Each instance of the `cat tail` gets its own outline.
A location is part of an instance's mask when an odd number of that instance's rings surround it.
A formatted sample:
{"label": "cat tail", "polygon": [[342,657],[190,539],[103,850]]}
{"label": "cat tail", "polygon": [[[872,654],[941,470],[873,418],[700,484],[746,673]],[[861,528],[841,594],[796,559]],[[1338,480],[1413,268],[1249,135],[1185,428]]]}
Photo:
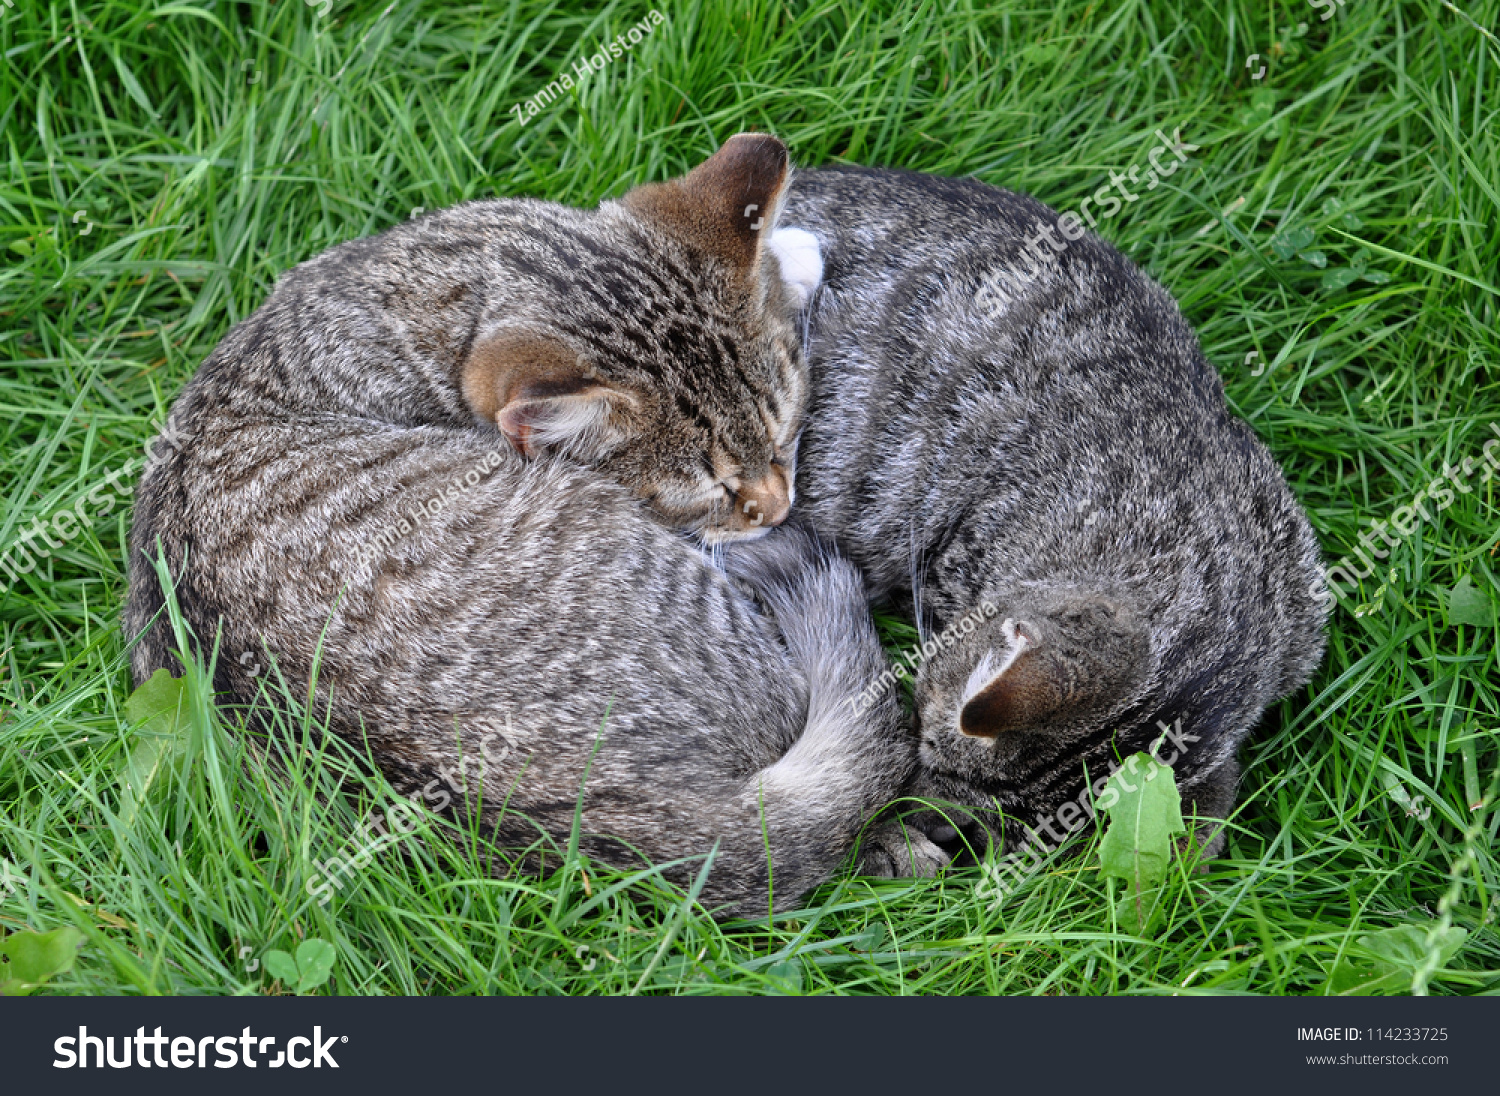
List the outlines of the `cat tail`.
{"label": "cat tail", "polygon": [[[799,737],[780,758],[753,775],[740,790],[735,812],[745,821],[731,831],[736,842],[750,841],[748,847],[721,850],[739,865],[725,878],[756,879],[764,888],[752,896],[738,895],[734,911],[746,916],[767,913],[768,902],[779,911],[831,875],[853,847],[865,822],[897,796],[916,766],[916,741],[900,706],[895,679],[871,619],[860,571],[818,544],[800,528],[785,527],[756,542],[726,552],[726,572],[749,585],[774,616],[792,662],[807,683],[807,716]],[[769,881],[765,868],[768,851],[771,867]]]}

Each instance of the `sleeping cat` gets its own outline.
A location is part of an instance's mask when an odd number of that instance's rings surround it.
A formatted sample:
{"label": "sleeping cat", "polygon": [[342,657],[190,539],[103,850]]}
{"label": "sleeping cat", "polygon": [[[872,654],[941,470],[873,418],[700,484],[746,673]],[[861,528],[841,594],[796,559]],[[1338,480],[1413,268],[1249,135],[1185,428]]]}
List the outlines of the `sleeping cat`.
{"label": "sleeping cat", "polygon": [[[1307,681],[1321,657],[1326,606],[1315,536],[1265,446],[1226,407],[1222,384],[1169,295],[1108,243],[1029,197],[970,181],[886,170],[831,168],[797,175],[783,222],[812,232],[821,248],[825,274],[809,315],[813,392],[801,449],[801,507],[866,573],[872,595],[910,603],[928,641],[916,680],[921,772],[908,791],[960,804],[981,824],[968,836],[1014,845],[1069,801],[1089,803],[1084,778],[1097,794],[1112,763],[1170,733],[1185,810],[1196,808],[1203,844],[1218,848],[1217,826],[1234,804],[1238,774],[1236,749],[1268,705]],[[1077,808],[1057,815],[1066,829],[1085,824]]]}
{"label": "sleeping cat", "polygon": [[[140,637],[131,661],[136,682],[177,663],[153,563],[162,553],[201,651],[219,642],[214,685],[230,706],[250,707],[267,677],[289,684],[336,733],[369,749],[399,791],[456,800],[506,847],[568,837],[582,786],[583,851],[616,864],[700,858],[667,873],[687,882],[718,842],[703,901],[745,915],[783,908],[832,873],[871,814],[890,800],[915,765],[915,744],[893,699],[857,716],[843,701],[886,667],[855,570],[793,530],[727,550],[735,585],[679,532],[713,545],[757,539],[786,516],[808,379],[792,318],[817,280],[817,250],[804,235],[770,236],[788,176],[786,149],[772,137],[740,135],[684,178],[639,188],[590,212],[526,199],[468,203],[330,250],[287,273],[261,308],[227,334],[179,397],[170,421],[178,443],[152,460],[138,489],[131,541],[127,635]],[[468,762],[482,763],[481,787],[469,787]],[[497,758],[492,734],[503,726],[507,745]]]}

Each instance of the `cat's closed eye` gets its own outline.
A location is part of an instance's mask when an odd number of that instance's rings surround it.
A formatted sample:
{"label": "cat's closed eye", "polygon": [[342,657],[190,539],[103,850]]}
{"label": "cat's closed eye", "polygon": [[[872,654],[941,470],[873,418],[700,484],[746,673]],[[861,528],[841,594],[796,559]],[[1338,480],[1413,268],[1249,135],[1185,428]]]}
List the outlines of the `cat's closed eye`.
{"label": "cat's closed eye", "polygon": [[519,302],[477,337],[462,367],[463,397],[480,420],[495,424],[519,453],[530,459],[559,457],[595,468],[645,501],[660,522],[712,544],[758,536],[787,519],[794,496],[794,452],[809,388],[796,312],[809,302],[823,270],[817,238],[804,231],[743,223],[745,207],[776,211],[788,179],[785,148],[771,139],[741,138],[683,178],[635,189],[616,202],[605,202],[588,230],[597,236],[589,250],[571,250],[570,235],[553,242],[569,248],[567,262],[531,260],[516,280]]}

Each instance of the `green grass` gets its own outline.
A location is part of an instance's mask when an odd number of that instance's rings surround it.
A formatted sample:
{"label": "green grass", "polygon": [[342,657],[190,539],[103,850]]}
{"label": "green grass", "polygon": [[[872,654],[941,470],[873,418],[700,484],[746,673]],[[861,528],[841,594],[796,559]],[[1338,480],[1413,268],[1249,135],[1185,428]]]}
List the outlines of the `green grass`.
{"label": "green grass", "polygon": [[[1451,464],[1476,455],[1499,415],[1500,164],[1498,3],[1347,3],[1326,23],[1309,3],[857,3],[661,5],[667,24],[522,127],[511,108],[650,10],[616,3],[585,15],[564,4],[336,3],[326,18],[304,3],[21,3],[0,10],[0,156],[0,356],[0,549],[9,552],[32,522],[73,504],[139,453],[185,380],[230,325],[256,308],[280,271],[328,246],[463,198],[525,194],[585,205],[684,169],[742,128],[776,131],[805,165],[844,161],[980,176],[1067,209],[1146,155],[1158,127],[1200,147],[1183,170],[1099,227],[1176,294],[1224,376],[1231,403],[1274,449],[1333,561]],[[152,732],[132,727],[120,629],[127,509],[98,516],[0,596],[0,850],[15,870],[0,906],[5,930],[77,925],[88,939],[59,993],[249,993],[279,991],[258,959],[316,936],[338,950],[330,992],[1323,993],[1327,971],[1372,932],[1455,924],[1469,932],[1462,951],[1418,986],[1440,994],[1500,989],[1498,810],[1471,810],[1497,767],[1497,489],[1474,475],[1453,505],[1419,526],[1332,620],[1328,659],[1310,686],[1272,711],[1246,753],[1247,777],[1226,854],[1200,872],[1177,870],[1164,926],[1149,940],[1120,930],[1088,837],[995,909],[978,895],[976,869],[918,882],[838,878],[775,925],[717,926],[671,887],[570,862],[554,876],[489,878],[474,834],[435,839],[440,821],[382,851],[325,906],[306,893],[312,863],[344,850],[365,810],[392,797],[310,729],[289,780],[273,780],[190,679],[185,758],[164,770],[138,811],[122,800],[120,771]],[[1448,591],[1466,575],[1487,599],[1489,626],[1449,626]],[[1324,286],[1325,274],[1354,264],[1378,278]]]}

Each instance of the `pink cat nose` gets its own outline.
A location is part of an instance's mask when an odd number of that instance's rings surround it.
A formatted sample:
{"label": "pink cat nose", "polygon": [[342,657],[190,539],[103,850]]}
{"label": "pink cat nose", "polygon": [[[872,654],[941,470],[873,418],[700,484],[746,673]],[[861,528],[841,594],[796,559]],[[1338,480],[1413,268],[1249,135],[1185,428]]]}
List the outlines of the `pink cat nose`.
{"label": "pink cat nose", "polygon": [[753,527],[778,525],[785,521],[790,511],[790,487],[786,473],[781,468],[773,465],[769,473],[759,481],[743,485],[737,493],[738,506],[746,522]]}

